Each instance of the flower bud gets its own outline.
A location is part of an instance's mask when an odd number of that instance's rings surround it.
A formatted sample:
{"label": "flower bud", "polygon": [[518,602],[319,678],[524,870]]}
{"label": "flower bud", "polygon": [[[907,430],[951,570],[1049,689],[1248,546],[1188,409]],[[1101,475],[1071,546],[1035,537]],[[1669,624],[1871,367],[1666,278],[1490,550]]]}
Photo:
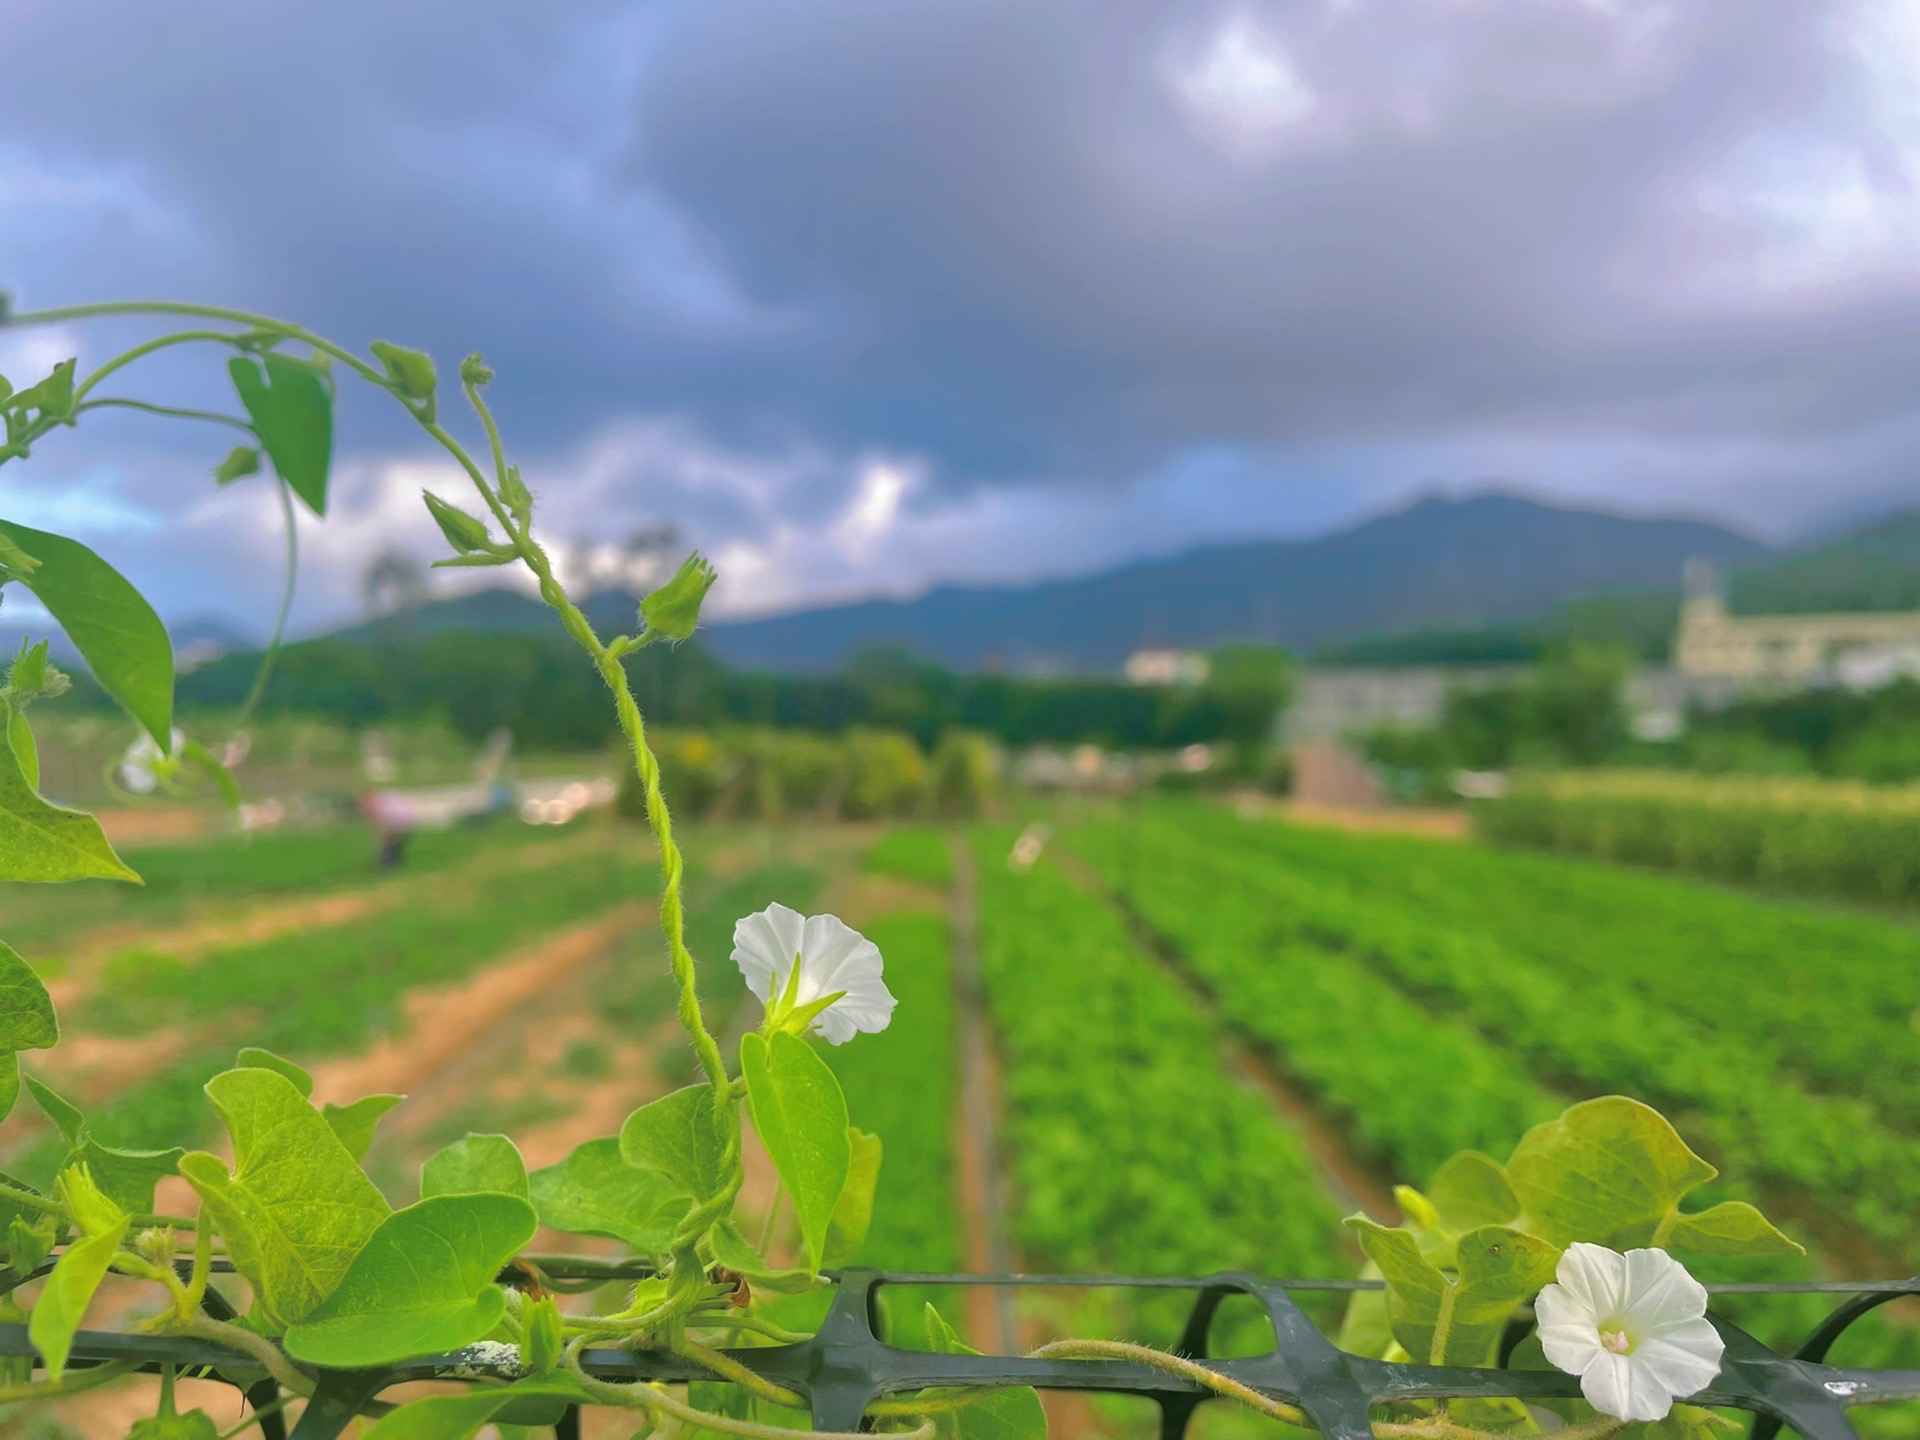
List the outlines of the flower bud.
{"label": "flower bud", "polygon": [[260,469],[260,450],[249,446],[240,446],[233,449],[214,470],[213,477],[218,485],[224,486],[244,477],[257,473]]}
{"label": "flower bud", "polygon": [[429,510],[449,544],[459,553],[466,554],[487,549],[491,543],[487,528],[482,521],[427,491],[422,491],[423,497]]}
{"label": "flower bud", "polygon": [[549,1295],[527,1304],[523,1314],[522,1362],[535,1375],[549,1375],[558,1367],[563,1343],[562,1320],[555,1300]]}
{"label": "flower bud", "polygon": [[464,385],[476,387],[484,386],[494,378],[494,371],[488,366],[480,352],[474,352],[463,359],[460,368],[460,379]]}
{"label": "flower bud", "polygon": [[426,402],[433,397],[437,382],[436,366],[429,355],[382,341],[373,341],[369,349],[382,363],[386,371],[388,384],[406,399]]}
{"label": "flower bud", "polygon": [[677,643],[689,637],[697,626],[700,609],[705,597],[717,578],[717,573],[705,559],[696,552],[687,557],[671,579],[643,599],[640,606],[640,616],[648,639],[666,639]]}
{"label": "flower bud", "polygon": [[515,517],[523,527],[529,522],[533,507],[533,497],[522,479],[518,467],[509,465],[505,470],[501,485],[501,497]]}

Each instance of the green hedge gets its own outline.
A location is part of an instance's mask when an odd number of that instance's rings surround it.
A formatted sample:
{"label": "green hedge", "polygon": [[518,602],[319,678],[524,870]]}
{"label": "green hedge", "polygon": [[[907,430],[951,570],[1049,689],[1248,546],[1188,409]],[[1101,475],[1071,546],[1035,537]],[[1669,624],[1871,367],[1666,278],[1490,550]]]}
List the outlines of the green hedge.
{"label": "green hedge", "polygon": [[1882,902],[1920,902],[1920,788],[1879,789],[1850,783],[1807,780],[1768,781],[1630,772],[1592,772],[1573,775],[1522,777],[1506,797],[1474,807],[1475,832],[1497,843],[1591,856],[1698,876],[1801,893]]}

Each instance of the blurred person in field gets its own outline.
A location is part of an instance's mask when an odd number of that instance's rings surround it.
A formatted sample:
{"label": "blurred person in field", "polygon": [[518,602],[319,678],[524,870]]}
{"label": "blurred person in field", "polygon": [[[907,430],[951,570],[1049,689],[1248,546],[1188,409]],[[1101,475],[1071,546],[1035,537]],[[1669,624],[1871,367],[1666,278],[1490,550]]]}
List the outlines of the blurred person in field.
{"label": "blurred person in field", "polygon": [[377,845],[375,861],[376,869],[398,869],[404,862],[406,846],[413,831],[418,827],[419,817],[415,806],[407,797],[395,791],[375,789],[364,794],[360,802],[360,811],[375,829]]}

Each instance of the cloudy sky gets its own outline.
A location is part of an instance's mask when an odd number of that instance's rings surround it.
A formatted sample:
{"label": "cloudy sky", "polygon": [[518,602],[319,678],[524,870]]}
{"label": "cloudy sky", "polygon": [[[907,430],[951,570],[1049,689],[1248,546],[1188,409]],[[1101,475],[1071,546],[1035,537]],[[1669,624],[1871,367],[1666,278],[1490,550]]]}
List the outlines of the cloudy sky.
{"label": "cloudy sky", "polygon": [[[554,540],[610,539],[670,519],[721,563],[723,607],[741,614],[854,595],[1082,571],[1207,540],[1318,533],[1422,491],[1504,482],[1619,510],[1701,513],[1777,539],[1920,499],[1920,8],[1902,0],[673,0],[650,4],[234,3],[0,0],[0,281],[24,308],[133,295],[193,298],[295,317],[347,344],[380,337],[432,349],[446,371],[476,347],[498,367],[494,398]],[[111,415],[0,471],[0,515],[86,537],[152,591],[171,619],[223,612],[263,627],[277,584],[276,508],[260,481],[217,495],[207,475],[226,435]],[[300,618],[309,627],[353,613],[366,561],[386,545],[438,553],[417,490],[460,487],[380,396],[348,390],[341,407],[334,518],[306,530]],[[99,325],[0,334],[0,369],[18,383],[69,352],[97,362],[141,331]],[[209,350],[148,362],[123,393],[227,406],[221,359]]]}

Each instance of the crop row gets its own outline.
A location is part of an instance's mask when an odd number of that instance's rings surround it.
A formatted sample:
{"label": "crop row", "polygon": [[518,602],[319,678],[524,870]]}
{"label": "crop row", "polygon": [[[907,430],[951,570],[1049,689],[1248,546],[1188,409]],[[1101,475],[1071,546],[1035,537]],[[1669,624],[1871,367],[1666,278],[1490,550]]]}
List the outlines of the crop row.
{"label": "crop row", "polygon": [[882,1178],[871,1231],[860,1253],[861,1262],[883,1268],[936,1271],[952,1270],[959,1264],[959,1230],[956,1216],[952,1132],[956,1063],[950,946],[944,917],[930,912],[904,912],[886,916],[866,929],[886,960],[886,981],[900,1003],[886,1032],[829,1051],[827,1057],[846,1094],[853,1124],[880,1136],[884,1147]]}
{"label": "crop row", "polygon": [[1398,1178],[1418,1184],[1462,1148],[1503,1153],[1526,1128],[1558,1113],[1568,1101],[1545,1090],[1517,1058],[1490,1044],[1469,1025],[1440,1017],[1368,967],[1329,947],[1327,936],[1268,899],[1232,852],[1192,838],[1166,819],[1183,811],[1169,810],[1138,835],[1114,825],[1091,825],[1064,836],[1064,843],[1093,863],[1110,890],[1124,896],[1142,920],[1175,948],[1180,963],[1209,990],[1224,1019],[1251,1038],[1351,1136],[1356,1146]]}
{"label": "crop row", "polygon": [[[1392,844],[1377,850],[1378,884],[1360,896],[1271,853],[1292,846],[1359,857],[1375,842],[1291,831],[1281,842],[1230,817],[1167,807],[1142,827],[1094,826],[1068,836],[1070,844],[1100,861],[1150,920],[1181,946],[1181,958],[1217,989],[1223,1011],[1249,1032],[1269,1039],[1286,1063],[1321,1086],[1323,1100],[1365,1133],[1383,1134],[1384,1126],[1350,1107],[1354,1095],[1422,1116],[1429,1135],[1447,1146],[1506,1153],[1521,1130],[1488,1119],[1539,1102],[1536,1084],[1512,1080],[1516,1058],[1583,1089],[1631,1092],[1669,1109],[1685,1133],[1708,1140],[1733,1172],[1720,1195],[1751,1195],[1750,1180],[1791,1177],[1802,1189],[1895,1249],[1911,1248],[1912,1229],[1893,1201],[1913,1169],[1910,1153],[1849,1103],[1809,1095],[1753,1069],[1729,1070],[1724,1040],[1614,994],[1587,974],[1530,963],[1497,944],[1435,925],[1412,899],[1395,908],[1391,879],[1406,873]],[[1457,1027],[1470,1021],[1483,1035],[1483,1050],[1503,1057],[1504,1083],[1484,1064],[1464,1072],[1440,1058]],[[1777,1299],[1745,1307],[1746,1318],[1784,1337],[1813,1322],[1819,1303]],[[1859,1343],[1882,1358],[1912,1363],[1915,1337],[1874,1324]],[[1872,1173],[1820,1126],[1847,1122],[1882,1168]],[[1786,1278],[1806,1272],[1776,1265],[1734,1268],[1727,1278]],[[1386,1021],[1369,1035],[1358,995],[1379,1002],[1385,990],[1399,997],[1374,1012]],[[1819,1165],[1833,1159],[1870,1199],[1856,1198]],[[1424,1175],[1415,1151],[1395,1155],[1409,1177]],[[1364,1098],[1385,1080],[1402,1088],[1381,1102]],[[1410,1027],[1400,1022],[1407,1006],[1425,1014]]]}
{"label": "crop row", "polygon": [[1901,1132],[1920,1132],[1920,1064],[1916,1064],[1913,1016],[1920,1005],[1920,931],[1888,919],[1733,893],[1683,880],[1636,874],[1600,864],[1391,837],[1358,837],[1275,826],[1251,828],[1228,816],[1193,813],[1177,823],[1210,845],[1261,855],[1288,872],[1336,883],[1372,910],[1392,909],[1422,923],[1493,942],[1548,973],[1579,976],[1583,993],[1630,993],[1651,1010],[1687,1021],[1696,1039],[1752,1050],[1806,1088],[1868,1102],[1885,1122]]}
{"label": "crop row", "polygon": [[1507,796],[1475,807],[1475,829],[1499,843],[1598,857],[1700,876],[1814,894],[1886,902],[1920,901],[1920,789],[1881,790],[1839,782],[1778,782],[1623,772],[1615,774],[1548,776],[1521,781]]}
{"label": "crop row", "polygon": [[[1911,1218],[1920,1211],[1920,1147],[1887,1129],[1860,1098],[1812,1094],[1782,1072],[1762,1036],[1743,1036],[1702,1026],[1598,975],[1524,953],[1474,931],[1452,929],[1411,903],[1377,892],[1359,897],[1333,881],[1305,876],[1255,849],[1223,847],[1169,827],[1157,830],[1150,892],[1176,910],[1207,888],[1217,896],[1195,955],[1218,983],[1232,984],[1238,972],[1269,972],[1253,948],[1234,949],[1234,928],[1220,913],[1257,916],[1266,943],[1285,951],[1302,945],[1325,972],[1376,976],[1456,1023],[1475,1025],[1491,1044],[1581,1092],[1630,1092],[1672,1113],[1713,1145],[1731,1173],[1811,1196],[1826,1211],[1845,1218],[1903,1260],[1920,1256]],[[1162,867],[1185,879],[1169,900]],[[1221,955],[1212,965],[1199,957],[1201,949]],[[1550,928],[1555,919],[1542,913],[1535,921]]]}
{"label": "crop row", "polygon": [[1237,1266],[1275,1275],[1339,1275],[1351,1267],[1338,1241],[1337,1214],[1297,1136],[1276,1118],[1268,1101],[1227,1071],[1213,1025],[1184,990],[1134,945],[1118,912],[1075,886],[1046,862],[1017,874],[1005,865],[1007,834],[981,837],[980,915],[983,971],[1003,1067],[1000,1087],[1015,1203],[1015,1237],[1029,1266],[1090,1273],[1195,1274]]}

